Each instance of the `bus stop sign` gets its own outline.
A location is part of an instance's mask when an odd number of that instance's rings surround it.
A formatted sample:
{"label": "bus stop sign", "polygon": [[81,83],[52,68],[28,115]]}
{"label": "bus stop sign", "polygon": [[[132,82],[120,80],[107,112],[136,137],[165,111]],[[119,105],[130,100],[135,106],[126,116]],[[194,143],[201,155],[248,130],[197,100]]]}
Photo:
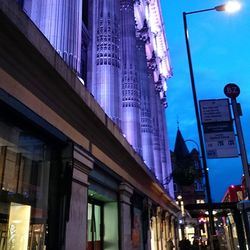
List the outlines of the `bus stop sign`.
{"label": "bus stop sign", "polygon": [[227,97],[235,99],[235,98],[239,96],[240,92],[240,88],[235,84],[234,83],[231,83],[227,84],[224,88],[224,92]]}

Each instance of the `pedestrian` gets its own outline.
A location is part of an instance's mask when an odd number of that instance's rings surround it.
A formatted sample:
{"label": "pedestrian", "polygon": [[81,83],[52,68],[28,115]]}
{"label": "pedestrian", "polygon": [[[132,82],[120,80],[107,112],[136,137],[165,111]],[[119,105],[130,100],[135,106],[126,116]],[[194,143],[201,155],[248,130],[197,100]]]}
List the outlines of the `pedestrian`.
{"label": "pedestrian", "polygon": [[180,250],[190,250],[191,248],[191,244],[189,239],[184,238],[184,239],[179,242],[179,246]]}
{"label": "pedestrian", "polygon": [[173,250],[175,247],[172,239],[170,238],[167,242],[167,249],[169,250]]}
{"label": "pedestrian", "polygon": [[193,242],[193,249],[195,250],[199,249],[199,240],[198,239],[194,239]]}

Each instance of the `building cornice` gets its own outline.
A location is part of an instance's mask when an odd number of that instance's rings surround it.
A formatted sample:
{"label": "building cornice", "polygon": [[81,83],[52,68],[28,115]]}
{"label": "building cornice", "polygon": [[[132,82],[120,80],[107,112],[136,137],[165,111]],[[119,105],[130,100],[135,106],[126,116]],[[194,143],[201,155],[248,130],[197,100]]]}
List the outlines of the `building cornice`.
{"label": "building cornice", "polygon": [[[159,0],[145,0],[140,2],[136,1],[134,5],[135,13],[136,26],[138,34],[141,38],[145,40],[145,46],[148,63],[150,69],[154,71],[154,79],[157,84],[156,85],[157,91],[161,92],[160,93],[160,98],[163,99],[167,90],[166,80],[172,76],[172,71],[168,46],[164,24],[161,12],[161,8]],[[165,99],[163,102],[166,103]],[[159,83],[159,78],[161,80]],[[153,68],[153,64],[155,65]],[[154,61],[151,60],[154,59]]]}

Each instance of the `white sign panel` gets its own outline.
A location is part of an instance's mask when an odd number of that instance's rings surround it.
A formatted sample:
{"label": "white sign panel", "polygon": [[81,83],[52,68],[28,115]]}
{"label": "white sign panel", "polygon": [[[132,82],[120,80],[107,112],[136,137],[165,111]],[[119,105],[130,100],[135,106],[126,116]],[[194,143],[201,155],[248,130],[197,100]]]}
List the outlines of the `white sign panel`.
{"label": "white sign panel", "polygon": [[207,156],[207,158],[221,158],[238,157],[238,151],[237,147],[234,133],[232,123],[226,122],[223,123],[205,124],[204,125],[204,136],[206,148]]}
{"label": "white sign panel", "polygon": [[227,121],[231,121],[231,116],[230,112],[228,99],[214,99],[210,100],[204,100],[200,101],[200,107],[201,117],[202,123],[219,122]]}
{"label": "white sign panel", "polygon": [[236,145],[235,137],[233,132],[225,132],[223,133],[217,133],[205,134],[206,149],[207,153],[207,158],[223,158],[234,157],[238,157],[238,151]]}

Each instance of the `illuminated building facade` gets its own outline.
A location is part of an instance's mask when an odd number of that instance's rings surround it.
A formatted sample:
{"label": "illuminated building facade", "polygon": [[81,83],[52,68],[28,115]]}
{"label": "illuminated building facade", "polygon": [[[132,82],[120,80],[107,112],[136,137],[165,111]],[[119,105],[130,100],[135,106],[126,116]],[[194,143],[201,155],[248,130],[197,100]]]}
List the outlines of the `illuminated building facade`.
{"label": "illuminated building facade", "polygon": [[[33,247],[52,249],[167,249],[168,239],[176,240],[175,224],[178,208],[173,200],[173,184],[165,182],[172,171],[167,140],[167,131],[165,118],[166,98],[166,81],[171,75],[167,43],[166,42],[159,1],[105,0],[82,1],[60,0],[34,0],[13,1],[0,0],[1,35],[0,45],[0,102],[1,106],[0,135],[1,156],[0,161],[1,188],[0,199],[0,212],[1,246],[14,249],[20,249],[17,243],[21,234],[25,235],[24,249]],[[22,219],[16,216],[18,210],[22,210]],[[21,220],[22,227],[16,222]]]}
{"label": "illuminated building facade", "polygon": [[[153,171],[160,182],[164,183],[166,179],[171,173],[171,164],[166,136],[167,134],[166,129],[164,109],[166,108],[166,81],[171,75],[171,71],[167,46],[164,29],[162,22],[160,6],[158,1],[135,1],[131,0],[115,1],[101,1],[91,1],[90,12],[90,17],[88,23],[90,30],[90,36],[88,74],[88,79],[87,86],[98,102],[111,119],[121,128],[123,133],[129,142],[133,147],[143,158],[148,167]],[[164,187],[173,195],[172,181]]]}
{"label": "illuminated building facade", "polygon": [[[168,145],[164,110],[167,106],[166,97],[167,86],[165,81],[172,76],[167,45],[159,1],[135,1],[131,0],[115,1],[100,0],[96,1],[58,1],[39,1],[23,0],[23,6],[24,10],[36,24],[64,60],[82,79],[86,79],[86,86],[106,113],[121,129],[125,137],[132,146],[143,158],[147,165],[155,174],[158,180],[163,184],[172,171]],[[167,183],[165,187],[173,196],[173,182]]]}

